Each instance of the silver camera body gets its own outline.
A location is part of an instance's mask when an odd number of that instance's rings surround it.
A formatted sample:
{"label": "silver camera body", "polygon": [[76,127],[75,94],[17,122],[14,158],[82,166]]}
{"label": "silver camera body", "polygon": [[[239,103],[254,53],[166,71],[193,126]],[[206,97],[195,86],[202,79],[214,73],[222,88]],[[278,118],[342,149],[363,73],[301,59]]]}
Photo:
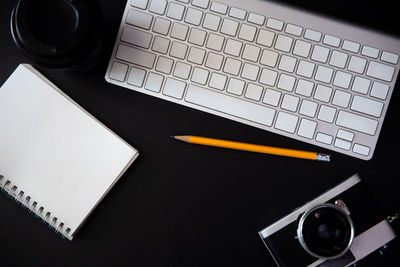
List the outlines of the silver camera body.
{"label": "silver camera body", "polygon": [[321,195],[298,208],[288,215],[260,231],[259,234],[278,266],[306,266],[319,267],[350,266],[377,250],[383,247],[396,237],[392,228],[387,219],[383,216],[362,182],[359,176],[355,174],[340,184],[332,188]]}

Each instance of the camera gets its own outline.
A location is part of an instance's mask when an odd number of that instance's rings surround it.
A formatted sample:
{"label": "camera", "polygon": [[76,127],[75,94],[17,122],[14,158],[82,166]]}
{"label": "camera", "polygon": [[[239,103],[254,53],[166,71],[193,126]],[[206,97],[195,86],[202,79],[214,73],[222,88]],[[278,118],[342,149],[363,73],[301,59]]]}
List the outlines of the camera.
{"label": "camera", "polygon": [[380,211],[358,174],[355,174],[346,180],[298,208],[288,215],[277,221],[259,232],[261,238],[278,266],[306,266],[319,267],[350,266],[374,252],[383,247],[397,236],[386,218]]}

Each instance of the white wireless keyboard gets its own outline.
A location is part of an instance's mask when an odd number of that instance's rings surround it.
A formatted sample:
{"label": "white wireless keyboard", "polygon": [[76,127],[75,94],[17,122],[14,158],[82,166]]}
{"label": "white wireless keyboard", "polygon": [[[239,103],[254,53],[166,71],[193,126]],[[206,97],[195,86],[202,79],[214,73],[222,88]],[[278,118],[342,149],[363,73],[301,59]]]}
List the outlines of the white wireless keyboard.
{"label": "white wireless keyboard", "polygon": [[106,76],[108,82],[186,106],[207,112],[322,147],[367,160],[372,157],[388,106],[399,70],[400,40],[392,37],[265,1],[221,0],[217,1],[203,0],[128,0]]}

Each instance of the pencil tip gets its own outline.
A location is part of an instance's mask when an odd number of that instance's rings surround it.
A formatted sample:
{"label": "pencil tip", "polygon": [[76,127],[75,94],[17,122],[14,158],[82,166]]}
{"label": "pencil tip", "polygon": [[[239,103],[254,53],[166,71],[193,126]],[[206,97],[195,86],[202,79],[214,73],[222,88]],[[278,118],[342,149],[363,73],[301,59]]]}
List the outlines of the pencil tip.
{"label": "pencil tip", "polygon": [[170,136],[171,138],[187,142],[188,140],[188,136]]}

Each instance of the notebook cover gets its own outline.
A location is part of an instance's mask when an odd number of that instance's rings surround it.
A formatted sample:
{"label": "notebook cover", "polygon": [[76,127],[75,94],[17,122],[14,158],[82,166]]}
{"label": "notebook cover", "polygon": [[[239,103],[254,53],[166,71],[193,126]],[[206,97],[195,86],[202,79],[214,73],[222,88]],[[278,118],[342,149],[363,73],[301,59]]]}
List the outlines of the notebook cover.
{"label": "notebook cover", "polygon": [[[81,107],[31,66],[21,63],[0,89],[0,162],[0,175],[10,182],[8,186],[8,193],[14,185],[18,187],[12,193],[16,198],[62,233],[69,227],[70,231],[65,235],[71,241],[78,229],[101,200],[126,170],[138,156],[138,151],[120,138]],[[36,206],[32,206],[35,200]]]}

